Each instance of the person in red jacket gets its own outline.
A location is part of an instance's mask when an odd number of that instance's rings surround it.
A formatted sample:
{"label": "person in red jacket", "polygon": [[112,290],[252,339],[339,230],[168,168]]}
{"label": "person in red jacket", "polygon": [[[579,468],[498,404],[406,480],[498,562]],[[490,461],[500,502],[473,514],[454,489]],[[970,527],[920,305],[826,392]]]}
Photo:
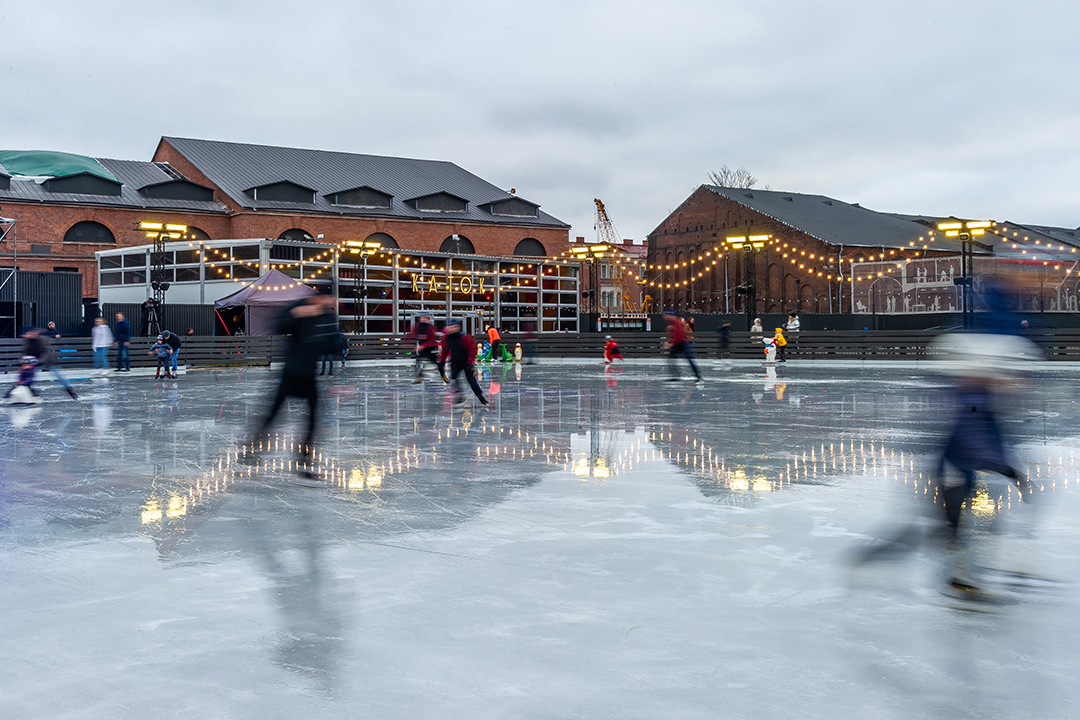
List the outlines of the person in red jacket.
{"label": "person in red jacket", "polygon": [[606,342],[604,348],[604,363],[608,364],[612,363],[614,359],[624,360],[623,356],[619,351],[619,346],[610,335],[606,335],[605,338]]}
{"label": "person in red jacket", "polygon": [[431,315],[420,315],[412,330],[416,363],[416,376],[413,383],[423,383],[423,367],[425,361],[435,364],[444,382],[448,381],[445,373],[444,366],[438,355],[439,349],[439,342],[436,331],[431,321]]}
{"label": "person in red jacket", "polygon": [[463,373],[469,385],[476,396],[483,405],[489,404],[478,383],[473,368],[476,356],[476,343],[470,335],[461,332],[461,321],[454,319],[447,324],[441,345],[440,363],[450,363],[450,380],[454,386],[455,396],[454,405],[461,405],[465,404],[465,397],[457,378]]}
{"label": "person in red jacket", "polygon": [[703,379],[693,357],[686,329],[685,321],[672,311],[666,311],[664,317],[667,324],[667,335],[669,354],[669,359],[672,375],[669,381],[676,381],[680,380],[676,363],[676,359],[681,356],[687,360],[695,376],[698,383],[703,383]]}

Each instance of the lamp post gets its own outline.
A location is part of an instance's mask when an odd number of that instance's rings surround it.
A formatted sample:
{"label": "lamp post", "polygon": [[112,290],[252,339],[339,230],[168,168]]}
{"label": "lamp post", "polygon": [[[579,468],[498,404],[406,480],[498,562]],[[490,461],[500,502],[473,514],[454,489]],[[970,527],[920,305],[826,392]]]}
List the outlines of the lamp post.
{"label": "lamp post", "polygon": [[164,303],[165,293],[169,288],[170,284],[165,275],[165,244],[167,240],[178,240],[183,238],[188,229],[186,225],[143,221],[138,224],[137,229],[144,232],[147,238],[153,239],[150,264],[151,268],[150,281],[153,297],[146,322],[148,334],[155,335],[161,332],[160,310]]}
{"label": "lamp post", "polygon": [[346,245],[351,255],[359,255],[362,260],[362,266],[360,282],[360,297],[358,301],[361,310],[360,319],[354,321],[354,334],[366,332],[366,258],[376,252],[382,247],[380,242],[372,241],[347,241]]}
{"label": "lamp post", "polygon": [[605,244],[594,244],[578,246],[571,249],[572,257],[577,261],[587,264],[590,268],[587,313],[596,314],[598,294],[597,261],[604,258],[609,247]]}
{"label": "lamp post", "polygon": [[[938,224],[938,230],[943,232],[948,237],[958,237],[961,242],[961,276],[954,279],[954,284],[961,286],[961,303],[965,329],[974,326],[973,269],[973,245],[978,243],[972,237],[984,235],[987,229],[993,224],[989,221],[965,221],[951,220]],[[980,244],[984,248],[988,247]]]}
{"label": "lamp post", "polygon": [[748,332],[751,328],[753,315],[756,311],[756,254],[767,246],[770,235],[752,235],[750,236],[737,236],[729,237],[725,240],[730,248],[743,250],[745,267],[744,284],[737,288],[737,293],[745,295],[745,312]]}

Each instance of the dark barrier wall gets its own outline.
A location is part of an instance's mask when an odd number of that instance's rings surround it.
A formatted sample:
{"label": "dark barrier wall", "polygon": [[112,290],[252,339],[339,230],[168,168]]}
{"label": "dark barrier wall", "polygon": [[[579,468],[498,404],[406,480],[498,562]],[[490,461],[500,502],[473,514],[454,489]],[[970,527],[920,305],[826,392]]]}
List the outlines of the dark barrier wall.
{"label": "dark barrier wall", "polygon": [[[82,334],[82,273],[17,271],[18,291],[18,301],[25,306],[20,320],[25,324],[35,324],[44,328],[49,321],[55,321],[59,332],[65,336],[78,336]],[[14,300],[15,278],[8,280],[9,271],[0,269],[0,283],[8,281],[0,291],[0,315],[11,315],[12,304]],[[0,337],[12,337],[14,327],[9,319],[0,319]]]}
{"label": "dark barrier wall", "polygon": [[[214,334],[214,307],[210,305],[197,305],[165,304],[160,311],[161,329],[169,330],[181,336],[185,336],[189,328],[194,328],[195,335],[206,336]],[[143,325],[143,313],[141,303],[107,303],[102,306],[101,312],[111,328],[115,329],[115,316],[117,312],[122,312],[131,325],[133,334],[139,335]]]}
{"label": "dark barrier wall", "polygon": [[[868,331],[940,330],[963,327],[963,317],[961,313],[943,313],[937,314],[856,315],[850,314],[799,314],[801,330],[817,330]],[[1080,329],[1080,313],[1014,313],[1015,321],[1028,320],[1031,329]],[[745,314],[734,315],[710,314],[706,315],[684,314],[685,318],[694,317],[697,332],[715,333],[723,322],[730,322],[733,330],[740,331],[747,330]],[[777,327],[782,327],[787,321],[787,314],[760,314],[763,328],[770,331]],[[651,315],[653,331],[665,328],[662,314]],[[975,313],[976,323],[984,313]]]}

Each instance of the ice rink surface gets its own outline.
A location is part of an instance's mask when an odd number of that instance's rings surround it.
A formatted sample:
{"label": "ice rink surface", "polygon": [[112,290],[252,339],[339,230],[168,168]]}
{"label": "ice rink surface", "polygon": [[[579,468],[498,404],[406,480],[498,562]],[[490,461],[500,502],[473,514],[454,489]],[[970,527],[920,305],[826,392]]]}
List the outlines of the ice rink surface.
{"label": "ice rink surface", "polygon": [[599,365],[497,366],[480,379],[493,404],[453,409],[441,381],[413,386],[407,366],[353,368],[326,381],[319,462],[327,487],[297,486],[289,452],[304,409],[292,405],[277,440],[254,466],[237,461],[236,447],[267,404],[275,376],[267,369],[194,370],[175,382],[133,376],[79,384],[77,404],[46,382],[42,407],[0,413],[0,718],[63,718],[1065,718],[1080,715],[1078,434],[1080,369],[1047,364],[1002,404],[1019,463],[1040,490],[1038,504],[1020,504],[1014,490],[994,481],[981,488],[971,510],[981,564],[1037,576],[998,575],[1005,604],[983,613],[959,608],[940,592],[947,557],[935,543],[896,562],[853,567],[849,558],[875,536],[917,518],[935,490],[927,477],[951,409],[946,385],[914,363],[801,365],[795,360],[770,375],[755,362],[725,368],[705,362],[706,385],[666,382],[662,364]]}

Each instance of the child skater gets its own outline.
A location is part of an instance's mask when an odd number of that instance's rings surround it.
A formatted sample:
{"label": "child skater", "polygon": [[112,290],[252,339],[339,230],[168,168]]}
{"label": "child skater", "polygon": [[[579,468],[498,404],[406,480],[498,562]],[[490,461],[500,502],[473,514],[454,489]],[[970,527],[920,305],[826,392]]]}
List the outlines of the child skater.
{"label": "child skater", "polygon": [[158,361],[155,379],[160,379],[164,367],[166,379],[170,377],[171,360],[172,348],[164,340],[163,335],[158,335],[155,342],[149,350],[148,355],[156,355]]}
{"label": "child skater", "polygon": [[609,334],[605,336],[604,357],[604,364],[611,364],[614,359],[624,360],[624,356],[620,353],[618,345]]}

